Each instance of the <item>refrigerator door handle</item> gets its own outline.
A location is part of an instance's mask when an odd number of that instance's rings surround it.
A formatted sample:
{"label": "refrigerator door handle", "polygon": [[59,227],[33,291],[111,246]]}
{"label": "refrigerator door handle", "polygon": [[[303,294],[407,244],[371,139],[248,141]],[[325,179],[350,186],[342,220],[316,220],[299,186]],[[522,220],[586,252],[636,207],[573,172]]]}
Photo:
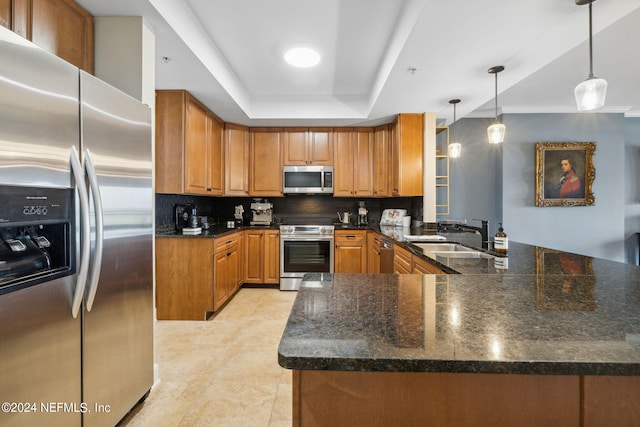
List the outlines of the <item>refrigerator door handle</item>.
{"label": "refrigerator door handle", "polygon": [[91,271],[87,285],[88,290],[86,300],[86,307],[88,311],[91,311],[95,298],[97,290],[102,262],[102,258],[104,238],[103,211],[102,200],[98,183],[97,176],[89,150],[85,150],[84,156],[85,162],[85,167],[89,182],[95,210],[95,246]]}
{"label": "refrigerator door handle", "polygon": [[72,316],[76,318],[80,310],[84,294],[89,263],[90,251],[90,233],[89,210],[89,200],[87,191],[84,180],[84,170],[80,162],[76,148],[72,147],[70,153],[70,161],[71,167],[79,197],[80,207],[80,215],[81,229],[80,234],[81,238],[80,249],[80,258],[76,284],[72,302]]}

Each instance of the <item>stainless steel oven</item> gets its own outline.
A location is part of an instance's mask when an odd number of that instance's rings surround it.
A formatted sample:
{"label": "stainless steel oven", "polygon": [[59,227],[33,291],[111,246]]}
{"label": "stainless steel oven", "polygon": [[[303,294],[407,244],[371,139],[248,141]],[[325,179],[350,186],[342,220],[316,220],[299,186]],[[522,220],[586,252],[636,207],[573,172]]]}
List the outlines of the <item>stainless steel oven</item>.
{"label": "stainless steel oven", "polygon": [[334,226],[330,225],[280,225],[280,290],[298,290],[304,273],[332,273],[334,264]]}

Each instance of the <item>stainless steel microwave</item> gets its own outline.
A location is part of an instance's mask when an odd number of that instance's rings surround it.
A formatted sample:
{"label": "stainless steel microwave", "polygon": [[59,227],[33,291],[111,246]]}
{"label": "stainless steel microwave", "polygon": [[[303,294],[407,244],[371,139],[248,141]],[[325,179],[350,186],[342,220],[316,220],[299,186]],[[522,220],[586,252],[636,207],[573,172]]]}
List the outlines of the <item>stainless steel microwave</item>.
{"label": "stainless steel microwave", "polygon": [[283,194],[333,194],[333,166],[299,166],[283,166]]}

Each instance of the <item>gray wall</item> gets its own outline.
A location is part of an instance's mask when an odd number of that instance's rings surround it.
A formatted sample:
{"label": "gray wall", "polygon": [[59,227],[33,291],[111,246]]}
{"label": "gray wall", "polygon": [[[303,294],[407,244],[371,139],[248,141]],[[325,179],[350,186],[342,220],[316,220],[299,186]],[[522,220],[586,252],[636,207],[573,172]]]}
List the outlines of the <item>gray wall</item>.
{"label": "gray wall", "polygon": [[[488,217],[493,223],[491,230],[495,234],[495,222],[503,219],[505,229],[511,240],[612,260],[635,263],[636,231],[640,231],[640,191],[638,187],[640,142],[640,119],[624,119],[623,114],[531,114],[527,115],[504,115],[502,119],[507,128],[505,141],[500,147],[492,146],[486,142],[486,128],[491,122],[487,119],[462,119],[456,125],[456,132],[463,145],[462,158],[451,161],[451,218],[469,218]],[[594,185],[595,206],[581,207],[536,207],[534,203],[535,195],[535,142],[589,142],[598,143],[594,159],[596,174]]]}

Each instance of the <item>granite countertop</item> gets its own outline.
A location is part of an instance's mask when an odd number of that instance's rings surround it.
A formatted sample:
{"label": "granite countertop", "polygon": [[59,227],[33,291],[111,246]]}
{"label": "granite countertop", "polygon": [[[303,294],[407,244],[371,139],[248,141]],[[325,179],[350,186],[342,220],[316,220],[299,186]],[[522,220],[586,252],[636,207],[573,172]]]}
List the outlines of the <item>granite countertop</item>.
{"label": "granite countertop", "polygon": [[216,238],[220,237],[244,230],[279,230],[279,225],[257,225],[253,226],[249,225],[244,225],[233,228],[227,228],[226,225],[213,225],[208,229],[196,234],[184,234],[175,230],[175,228],[169,228],[156,230],[155,237],[164,238],[168,237],[175,238]]}
{"label": "granite countertop", "polygon": [[508,270],[497,270],[489,263],[461,274],[439,275],[393,275],[307,274],[297,295],[279,347],[279,364],[288,369],[367,371],[500,373],[582,375],[640,375],[640,267],[522,244],[510,241]]}

